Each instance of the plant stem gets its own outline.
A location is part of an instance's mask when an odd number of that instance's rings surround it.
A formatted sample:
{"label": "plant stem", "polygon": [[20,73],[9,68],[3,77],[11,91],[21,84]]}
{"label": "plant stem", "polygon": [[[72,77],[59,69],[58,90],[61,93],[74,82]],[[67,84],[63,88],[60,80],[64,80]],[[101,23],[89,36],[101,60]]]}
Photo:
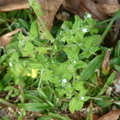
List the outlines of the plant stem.
{"label": "plant stem", "polygon": [[102,35],[102,41],[103,41],[110,30],[112,26],[112,25],[114,22],[114,20],[111,20],[109,24],[106,29]]}
{"label": "plant stem", "polygon": [[43,32],[46,32],[46,34],[48,38],[49,39],[53,41],[54,40],[56,40],[54,38],[49,31],[43,21],[41,17],[37,15],[37,17],[39,20],[42,26]]}

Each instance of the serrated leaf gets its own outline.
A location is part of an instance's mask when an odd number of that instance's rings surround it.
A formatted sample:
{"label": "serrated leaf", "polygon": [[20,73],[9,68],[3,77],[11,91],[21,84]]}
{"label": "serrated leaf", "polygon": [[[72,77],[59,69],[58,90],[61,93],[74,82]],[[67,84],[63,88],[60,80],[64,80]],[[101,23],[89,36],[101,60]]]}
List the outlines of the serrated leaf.
{"label": "serrated leaf", "polygon": [[79,81],[81,82],[75,82],[73,86],[75,89],[75,90],[80,91],[81,91],[85,89],[83,81]]}
{"label": "serrated leaf", "polygon": [[71,113],[74,113],[75,109],[76,111],[77,104],[75,103],[78,103],[78,99],[76,98],[74,98],[70,101],[69,106],[69,111],[70,109]]}
{"label": "serrated leaf", "polygon": [[32,38],[36,38],[38,35],[39,31],[38,30],[38,26],[37,21],[34,21],[31,26],[30,31],[30,35]]}
{"label": "serrated leaf", "polygon": [[87,66],[87,63],[82,61],[78,61],[75,65],[76,70],[77,69],[84,68]]}
{"label": "serrated leaf", "polygon": [[76,111],[80,110],[83,106],[85,101],[81,100],[80,100],[77,102]]}
{"label": "serrated leaf", "polygon": [[29,53],[27,54],[34,55],[34,48],[33,44],[29,41],[27,41],[25,47],[25,49],[23,49]]}

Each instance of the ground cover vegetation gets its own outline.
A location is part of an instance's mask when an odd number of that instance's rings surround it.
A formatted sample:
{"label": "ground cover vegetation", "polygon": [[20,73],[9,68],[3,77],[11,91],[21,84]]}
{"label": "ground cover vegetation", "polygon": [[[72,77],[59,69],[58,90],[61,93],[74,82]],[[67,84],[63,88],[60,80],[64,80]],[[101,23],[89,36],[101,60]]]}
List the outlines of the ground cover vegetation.
{"label": "ground cover vegetation", "polygon": [[[115,105],[119,109],[119,96],[113,94],[108,88],[112,88],[111,85],[115,89],[114,92],[116,91],[120,92],[116,82],[113,86],[113,83],[118,76],[116,76],[120,71],[120,43],[119,40],[115,48],[112,47],[110,48],[104,46],[104,39],[108,33],[112,29],[111,27],[116,19],[120,18],[120,11],[118,11],[114,17],[102,22],[97,20],[93,19],[91,14],[87,13],[86,14],[83,19],[76,15],[70,20],[62,23],[58,23],[58,27],[53,27],[51,32],[48,31],[42,18],[43,14],[39,5],[33,0],[29,0],[31,8],[30,10],[15,11],[7,13],[1,13],[2,27],[4,28],[0,28],[0,34],[10,31],[15,28],[21,28],[21,31],[13,37],[11,42],[4,48],[0,47],[1,56],[0,57],[0,94],[1,92],[0,104],[2,104],[13,109],[14,113],[18,120],[22,120],[27,113],[27,111],[36,112],[40,112],[41,116],[36,117],[37,120],[49,120],[53,119],[62,120],[70,120],[70,117],[66,114],[69,110],[72,114],[80,110],[84,107],[87,106],[88,109],[86,119],[88,120],[92,120],[93,110],[96,105],[99,110],[99,106],[103,111],[107,111],[111,105]],[[101,28],[95,26],[99,26],[104,25],[107,27]],[[6,115],[3,119],[6,120],[10,118]],[[39,25],[37,21],[41,21]]]}

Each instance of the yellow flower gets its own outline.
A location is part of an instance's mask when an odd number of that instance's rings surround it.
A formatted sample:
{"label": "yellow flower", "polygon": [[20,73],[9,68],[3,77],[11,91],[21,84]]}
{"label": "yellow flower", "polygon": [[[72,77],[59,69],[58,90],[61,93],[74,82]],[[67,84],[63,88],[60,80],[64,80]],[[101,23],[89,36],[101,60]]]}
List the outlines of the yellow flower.
{"label": "yellow flower", "polygon": [[32,78],[36,78],[37,77],[38,69],[33,69],[31,70],[31,74],[29,73],[27,73],[27,76],[31,76]]}

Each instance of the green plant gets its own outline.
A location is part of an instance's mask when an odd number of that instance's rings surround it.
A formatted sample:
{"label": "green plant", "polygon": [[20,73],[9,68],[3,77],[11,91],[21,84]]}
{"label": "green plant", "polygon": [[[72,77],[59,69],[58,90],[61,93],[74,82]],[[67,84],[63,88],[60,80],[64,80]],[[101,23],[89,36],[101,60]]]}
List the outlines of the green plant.
{"label": "green plant", "polygon": [[25,33],[26,29],[28,31],[30,28],[31,23],[36,19],[36,16],[31,14],[33,13],[29,10],[27,9],[24,10],[21,10],[13,11],[6,13],[0,13],[0,34],[1,36],[6,33],[9,32],[13,31],[13,30],[18,28],[22,28]]}
{"label": "green plant", "polygon": [[[96,26],[96,21],[92,18],[90,14],[86,13],[84,20],[76,16],[74,22],[69,21],[65,21],[62,25],[55,38],[50,34],[40,16],[42,15],[40,7],[34,0],[29,0],[30,4],[32,7],[41,23],[40,27],[35,20],[34,23],[33,21],[27,36],[24,36],[21,31],[18,36],[18,41],[14,41],[7,45],[4,51],[4,55],[1,56],[0,61],[1,71],[0,92],[9,91],[6,99],[7,100],[13,97],[17,99],[16,103],[22,114],[19,118],[20,120],[26,114],[26,110],[29,111],[38,111],[45,112],[45,110],[49,113],[45,118],[56,118],[62,120],[68,120],[69,118],[61,116],[57,114],[53,114],[56,111],[62,111],[68,108],[73,113],[76,111],[81,109],[86,101],[89,101],[89,99],[99,99],[104,92],[114,79],[115,73],[114,71],[110,77],[105,81],[107,81],[104,87],[98,84],[97,75],[95,70],[100,69],[105,54],[103,50],[98,56],[97,51],[101,51],[100,45],[103,40],[103,36],[99,35],[99,30],[93,26]],[[118,55],[117,51],[115,51],[115,55]],[[40,10],[40,13],[37,11]],[[50,113],[49,112],[54,112]]]}

